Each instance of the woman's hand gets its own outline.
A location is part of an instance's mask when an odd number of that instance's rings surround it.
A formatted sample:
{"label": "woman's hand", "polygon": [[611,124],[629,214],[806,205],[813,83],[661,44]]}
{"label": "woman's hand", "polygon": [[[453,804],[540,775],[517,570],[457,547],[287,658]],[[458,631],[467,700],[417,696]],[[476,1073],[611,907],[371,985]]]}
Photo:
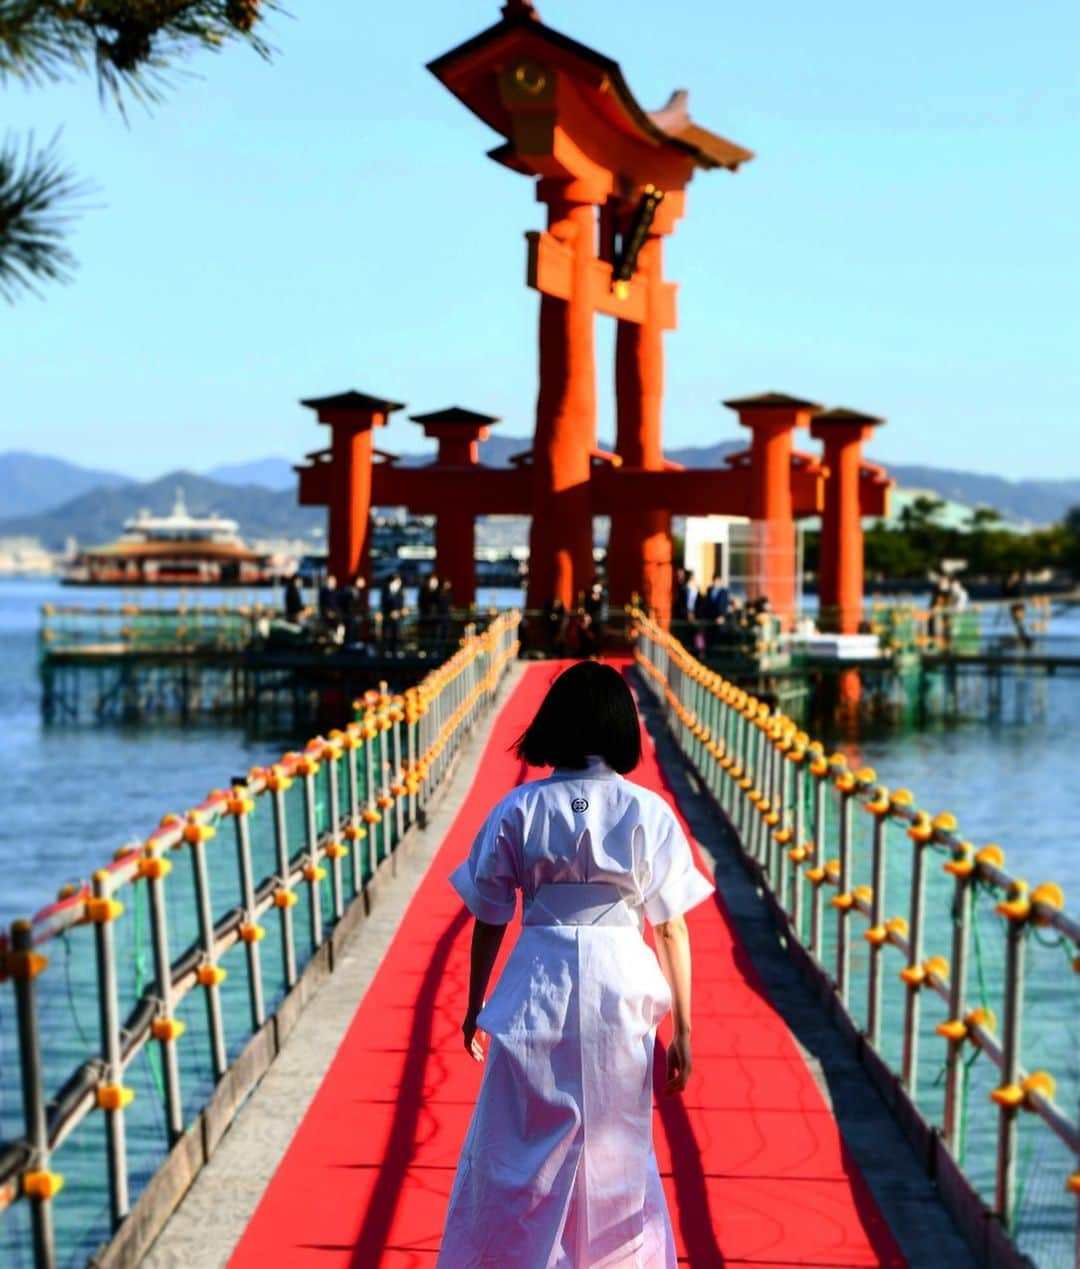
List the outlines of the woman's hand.
{"label": "woman's hand", "polygon": [[676,1034],[667,1049],[665,1095],[669,1097],[679,1095],[685,1090],[693,1066],[689,1031]]}
{"label": "woman's hand", "polygon": [[476,1062],[484,1062],[484,1050],[478,1037],[477,1014],[467,1014],[462,1026],[465,1050]]}

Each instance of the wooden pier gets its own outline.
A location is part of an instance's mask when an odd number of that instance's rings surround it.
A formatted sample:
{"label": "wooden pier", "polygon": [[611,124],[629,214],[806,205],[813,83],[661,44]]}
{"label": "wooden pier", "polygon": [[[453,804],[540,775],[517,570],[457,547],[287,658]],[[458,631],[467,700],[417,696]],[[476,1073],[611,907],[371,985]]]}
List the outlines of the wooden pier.
{"label": "wooden pier", "polygon": [[282,635],[271,612],[257,607],[172,609],[47,607],[43,612],[39,661],[43,718],[50,723],[78,722],[133,723],[160,720],[224,719],[260,728],[308,729],[339,717],[347,702],[386,681],[399,690],[414,684],[459,646],[461,639],[485,626],[488,614],[456,613],[443,638],[434,638],[414,622],[403,623],[393,648],[374,624],[372,640],[345,646],[318,632]]}

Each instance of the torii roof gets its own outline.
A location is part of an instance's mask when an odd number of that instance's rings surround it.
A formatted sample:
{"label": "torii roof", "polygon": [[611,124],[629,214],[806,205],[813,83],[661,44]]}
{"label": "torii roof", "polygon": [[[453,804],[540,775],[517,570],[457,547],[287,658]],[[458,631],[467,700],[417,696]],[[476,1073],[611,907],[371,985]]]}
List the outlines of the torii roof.
{"label": "torii roof", "polygon": [[404,408],[404,404],[372,396],[353,390],[319,398],[302,399],[299,404],[314,409],[345,409],[349,408],[389,413]]}
{"label": "torii roof", "polygon": [[881,426],[887,421],[883,418],[871,415],[847,408],[839,407],[824,411],[816,415],[813,421],[816,424],[844,423],[859,424],[866,426]]}
{"label": "torii roof", "polygon": [[760,408],[780,408],[809,409],[820,412],[825,408],[817,403],[779,392],[770,391],[764,393],[741,398],[727,400],[722,403],[725,407],[737,410]]}
{"label": "torii roof", "polygon": [[[489,74],[486,85],[471,80],[465,85],[450,82],[452,73],[485,48],[495,55],[500,44],[511,46],[524,35],[547,46],[562,65],[569,63],[585,82],[596,90],[595,102],[616,126],[653,144],[672,146],[686,154],[696,167],[734,169],[753,157],[753,153],[695,124],[688,115],[686,91],[676,91],[662,109],[650,112],[642,108],[633,95],[617,62],[541,23],[529,0],[511,0],[503,6],[503,17],[498,23],[430,62],[427,68],[472,110],[502,136],[510,137],[510,117]],[[491,71],[491,62],[477,67],[480,73]]]}
{"label": "torii roof", "polygon": [[425,425],[434,424],[456,424],[472,426],[488,426],[501,421],[498,416],[490,416],[455,405],[439,410],[409,416],[412,421]]}

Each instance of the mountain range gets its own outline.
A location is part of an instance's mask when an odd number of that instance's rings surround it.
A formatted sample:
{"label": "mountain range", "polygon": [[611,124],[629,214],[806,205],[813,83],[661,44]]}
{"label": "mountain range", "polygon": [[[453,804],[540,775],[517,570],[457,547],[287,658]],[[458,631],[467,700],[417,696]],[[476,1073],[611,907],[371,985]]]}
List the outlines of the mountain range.
{"label": "mountain range", "polygon": [[[175,504],[178,489],[182,489],[188,511],[196,516],[215,512],[237,520],[244,536],[253,539],[296,538],[309,537],[325,526],[325,512],[319,508],[297,506],[294,490],[275,490],[252,484],[227,484],[190,471],[178,470],[148,482],[129,481],[118,486],[94,488],[54,507],[19,516],[0,518],[0,537],[23,536],[38,538],[47,550],[61,551],[71,537],[84,546],[103,544],[118,537],[125,520],[145,508],[156,514],[167,514]],[[0,459],[0,507],[4,502],[3,463]]]}
{"label": "mountain range", "polygon": [[[296,477],[290,460],[274,457],[216,467],[203,474],[179,469],[145,483],[113,471],[87,468],[50,456],[14,451],[0,454],[0,537],[19,536],[38,538],[48,550],[61,551],[70,538],[85,546],[107,542],[120,534],[124,520],[145,508],[162,515],[172,509],[179,486],[193,514],[221,513],[237,520],[244,536],[253,539],[310,537],[326,527],[322,509],[298,507],[295,500]],[[1007,520],[1045,525],[1063,517],[1069,508],[1080,504],[1080,478],[1051,480],[1009,480],[996,476],[916,465],[887,464],[888,470],[903,488],[923,490],[972,506],[992,506]],[[669,458],[693,469],[721,465],[726,455],[745,446],[736,440],[669,451]],[[481,443],[481,461],[495,467],[507,466],[511,457],[530,447],[528,438],[495,436]],[[430,454],[401,455],[401,465],[412,466],[431,461]]]}

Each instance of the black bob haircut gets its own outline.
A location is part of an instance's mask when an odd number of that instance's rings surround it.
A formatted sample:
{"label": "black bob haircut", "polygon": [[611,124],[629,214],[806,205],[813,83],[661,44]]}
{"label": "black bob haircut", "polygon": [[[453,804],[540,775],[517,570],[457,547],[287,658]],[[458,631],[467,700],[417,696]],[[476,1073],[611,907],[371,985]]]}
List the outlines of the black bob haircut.
{"label": "black bob haircut", "polygon": [[581,661],[563,672],[553,682],[533,719],[514,745],[515,754],[530,765],[582,769],[587,766],[587,756],[598,755],[615,771],[625,774],[637,766],[641,758],[640,725],[633,697],[625,680],[613,667],[594,661]]}

